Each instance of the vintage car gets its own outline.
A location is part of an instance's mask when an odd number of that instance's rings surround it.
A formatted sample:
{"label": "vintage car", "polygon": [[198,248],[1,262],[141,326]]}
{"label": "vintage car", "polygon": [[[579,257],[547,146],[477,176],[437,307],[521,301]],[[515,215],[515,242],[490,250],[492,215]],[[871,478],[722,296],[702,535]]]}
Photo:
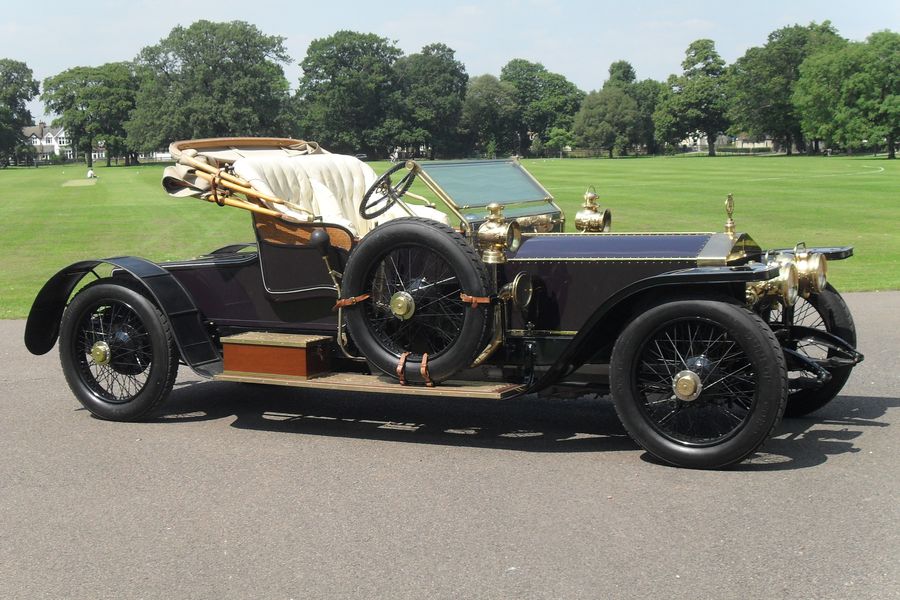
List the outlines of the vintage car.
{"label": "vintage car", "polygon": [[63,370],[74,395],[93,415],[109,420],[139,420],[156,410],[171,391],[179,363],[210,379],[334,390],[508,400],[535,392],[610,394],[626,431],[650,454],[675,466],[717,469],[744,460],[761,446],[784,415],[802,415],[820,408],[837,395],[859,360],[853,319],[839,293],[826,281],[826,262],[851,257],[851,246],[762,250],[750,236],[735,229],[730,195],[722,233],[612,233],[610,212],[599,208],[590,189],[570,231],[565,231],[565,216],[549,193],[516,159],[399,163],[381,176],[355,157],[330,154],[311,142],[274,138],[229,138],[175,142],[170,149],[179,162],[166,170],[162,183],[168,193],[250,210],[256,242],[225,246],[198,258],[158,264],[133,256],[80,261],[57,272],[39,291],[28,318],[24,342],[34,354],[47,353],[58,339]]}

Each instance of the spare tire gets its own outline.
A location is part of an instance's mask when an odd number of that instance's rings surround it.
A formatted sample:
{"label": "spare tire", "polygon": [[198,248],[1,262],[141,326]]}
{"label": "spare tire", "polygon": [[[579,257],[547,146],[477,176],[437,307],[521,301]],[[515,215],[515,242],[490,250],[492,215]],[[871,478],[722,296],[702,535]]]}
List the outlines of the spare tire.
{"label": "spare tire", "polygon": [[460,233],[443,224],[423,218],[401,218],[381,225],[367,235],[351,253],[343,279],[344,298],[368,297],[346,309],[344,314],[350,337],[366,359],[378,370],[398,378],[398,365],[404,362],[403,376],[406,381],[426,382],[422,372],[423,359],[427,353],[427,378],[434,382],[445,380],[468,366],[485,346],[490,332],[492,306],[488,303],[464,303],[460,294],[484,298],[490,293],[487,272],[477,253]]}

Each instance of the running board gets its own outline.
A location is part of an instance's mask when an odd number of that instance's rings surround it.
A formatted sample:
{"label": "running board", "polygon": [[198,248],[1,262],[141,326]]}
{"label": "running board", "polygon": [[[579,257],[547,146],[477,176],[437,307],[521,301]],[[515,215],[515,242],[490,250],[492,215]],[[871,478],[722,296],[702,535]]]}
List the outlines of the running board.
{"label": "running board", "polygon": [[515,395],[525,389],[525,385],[500,382],[472,381],[449,381],[443,382],[434,387],[402,385],[395,379],[385,376],[350,373],[330,373],[310,378],[283,375],[225,372],[213,378],[217,381],[225,381],[285,386],[301,388],[416,396],[434,396],[501,400]]}

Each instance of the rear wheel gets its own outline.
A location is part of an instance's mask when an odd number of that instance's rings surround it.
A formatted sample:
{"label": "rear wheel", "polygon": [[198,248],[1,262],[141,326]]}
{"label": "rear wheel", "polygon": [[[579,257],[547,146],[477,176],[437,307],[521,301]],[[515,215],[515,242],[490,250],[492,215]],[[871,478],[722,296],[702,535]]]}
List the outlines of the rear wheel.
{"label": "rear wheel", "polygon": [[[857,341],[855,325],[849,309],[841,296],[829,283],[819,294],[812,294],[807,298],[799,298],[793,308],[793,315],[791,319],[779,305],[775,305],[768,314],[768,321],[774,325],[798,325],[823,330],[839,337],[854,347]],[[785,417],[800,417],[820,409],[836,397],[846,383],[854,366],[828,368],[832,378],[820,387],[813,389],[790,389]],[[813,359],[827,359],[834,353],[812,341],[797,345],[797,351]]]}
{"label": "rear wheel", "polygon": [[611,363],[611,389],[617,412],[631,437],[653,456],[674,465],[692,468],[720,468],[742,461],[760,447],[780,420],[786,400],[786,368],[782,351],[773,333],[760,318],[739,306],[717,301],[698,300],[671,302],[654,307],[633,320],[621,334],[614,348]]}
{"label": "rear wheel", "polygon": [[91,284],[78,293],[66,309],[61,323],[59,347],[62,366],[68,384],[82,405],[97,417],[110,420],[133,421],[145,417],[162,403],[172,389],[177,373],[179,355],[167,319],[145,296],[128,286],[106,280]]}

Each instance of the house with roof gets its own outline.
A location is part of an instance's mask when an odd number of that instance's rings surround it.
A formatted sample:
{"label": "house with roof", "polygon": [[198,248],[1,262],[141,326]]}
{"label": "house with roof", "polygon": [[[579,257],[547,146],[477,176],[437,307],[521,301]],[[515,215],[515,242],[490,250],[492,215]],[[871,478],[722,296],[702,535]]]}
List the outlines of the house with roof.
{"label": "house with roof", "polygon": [[[70,161],[74,156],[74,151],[71,145],[71,140],[63,127],[55,127],[49,126],[44,122],[40,122],[36,125],[23,128],[23,135],[28,143],[36,149],[36,160],[45,162],[49,160],[51,155],[63,156]],[[104,159],[106,155],[103,141],[100,141],[93,150],[92,155],[94,160]]]}
{"label": "house with roof", "polygon": [[64,156],[70,160],[73,156],[73,152],[70,146],[70,141],[63,127],[52,127],[43,122],[40,122],[36,125],[23,128],[23,135],[28,143],[34,147],[36,151],[36,159],[40,161],[45,161],[49,160],[51,153],[60,156]]}

